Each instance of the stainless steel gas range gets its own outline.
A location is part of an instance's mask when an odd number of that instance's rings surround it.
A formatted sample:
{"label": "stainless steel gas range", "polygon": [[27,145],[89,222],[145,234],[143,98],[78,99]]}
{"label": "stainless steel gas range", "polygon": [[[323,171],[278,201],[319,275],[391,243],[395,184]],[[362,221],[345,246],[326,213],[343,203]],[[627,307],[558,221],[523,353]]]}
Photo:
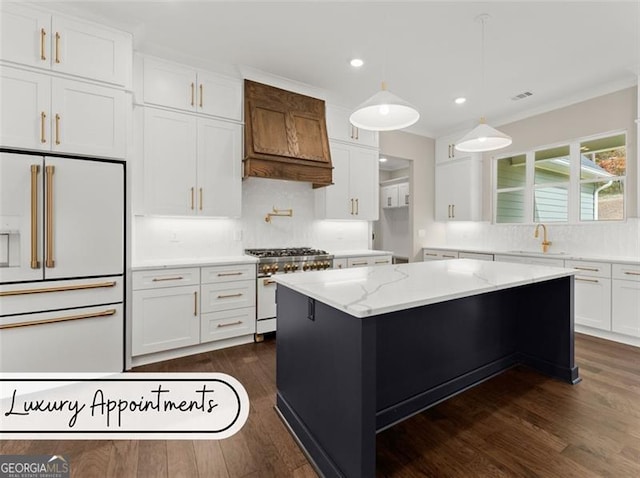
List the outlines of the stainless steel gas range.
{"label": "stainless steel gas range", "polygon": [[276,274],[289,273],[298,273],[310,271],[328,269],[333,267],[333,256],[325,251],[306,247],[298,248],[266,249],[246,249],[244,253],[258,258],[257,271],[257,328],[256,332],[258,336],[276,330],[276,305],[275,294],[276,286],[275,281],[271,277]]}

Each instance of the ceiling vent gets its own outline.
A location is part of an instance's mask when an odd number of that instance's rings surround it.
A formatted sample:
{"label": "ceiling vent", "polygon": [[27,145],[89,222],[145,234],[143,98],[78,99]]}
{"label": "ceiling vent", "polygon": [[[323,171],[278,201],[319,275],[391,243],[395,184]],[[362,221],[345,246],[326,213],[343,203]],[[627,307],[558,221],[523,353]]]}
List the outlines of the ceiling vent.
{"label": "ceiling vent", "polygon": [[516,101],[521,100],[525,98],[529,97],[533,95],[533,93],[529,91],[526,91],[512,97],[511,98],[512,101]]}

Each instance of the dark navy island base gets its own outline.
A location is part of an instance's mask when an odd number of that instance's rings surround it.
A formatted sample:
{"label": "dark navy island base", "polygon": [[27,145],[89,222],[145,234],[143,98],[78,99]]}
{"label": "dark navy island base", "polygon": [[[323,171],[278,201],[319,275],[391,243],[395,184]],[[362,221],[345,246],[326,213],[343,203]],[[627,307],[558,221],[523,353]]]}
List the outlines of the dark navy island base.
{"label": "dark navy island base", "polygon": [[578,369],[574,363],[574,343],[573,276],[546,281],[364,318],[357,318],[279,284],[277,291],[278,312],[277,361],[277,410],[320,473],[327,477],[375,477],[376,433],[477,384],[517,364],[524,364],[540,372],[573,384],[579,382]]}

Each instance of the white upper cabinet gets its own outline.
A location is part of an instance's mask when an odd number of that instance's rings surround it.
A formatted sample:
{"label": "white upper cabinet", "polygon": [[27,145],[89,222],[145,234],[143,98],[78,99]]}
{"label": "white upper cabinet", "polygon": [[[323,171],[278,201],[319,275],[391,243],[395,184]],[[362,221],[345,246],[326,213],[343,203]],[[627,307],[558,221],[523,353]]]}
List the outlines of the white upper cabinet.
{"label": "white upper cabinet", "polygon": [[481,221],[482,211],[482,163],[479,157],[475,156],[443,163],[437,163],[435,167],[435,221]]}
{"label": "white upper cabinet", "polygon": [[211,115],[238,121],[242,120],[242,84],[240,80],[226,77],[212,73],[200,71],[181,65],[154,58],[144,57],[143,62],[143,92],[142,97],[144,103]]}
{"label": "white upper cabinet", "polygon": [[4,3],[1,8],[2,43],[0,57],[4,61],[50,70],[125,87],[131,85],[132,38],[130,34],[107,28],[100,25],[59,15],[52,15],[43,10],[13,3]]}
{"label": "white upper cabinet", "polygon": [[409,206],[410,202],[410,189],[409,182],[404,182],[399,184],[398,185],[398,206],[401,207],[405,206]]}
{"label": "white upper cabinet", "polygon": [[0,111],[4,120],[0,125],[0,146],[43,151],[51,151],[105,157],[124,158],[126,153],[126,123],[128,98],[124,91],[3,66],[0,69]]}
{"label": "white upper cabinet", "polygon": [[382,182],[380,190],[381,198],[381,207],[384,209],[402,207],[408,206],[410,201],[409,184],[405,177],[403,182],[398,179],[386,181]]}
{"label": "white upper cabinet", "polygon": [[332,142],[330,143],[333,167],[333,184],[316,190],[316,213],[319,218],[330,219],[378,220],[378,151],[370,149]]}
{"label": "white upper cabinet", "polygon": [[145,107],[144,116],[144,182],[145,214],[188,216],[210,216],[239,217],[241,208],[241,155],[242,129],[241,125],[213,119],[200,118],[193,115]]}
{"label": "white upper cabinet", "polygon": [[350,123],[349,118],[351,111],[345,108],[327,104],[326,108],[327,130],[329,138],[333,140],[343,141],[355,144],[377,148],[378,146],[378,133],[374,131],[365,130],[355,127]]}

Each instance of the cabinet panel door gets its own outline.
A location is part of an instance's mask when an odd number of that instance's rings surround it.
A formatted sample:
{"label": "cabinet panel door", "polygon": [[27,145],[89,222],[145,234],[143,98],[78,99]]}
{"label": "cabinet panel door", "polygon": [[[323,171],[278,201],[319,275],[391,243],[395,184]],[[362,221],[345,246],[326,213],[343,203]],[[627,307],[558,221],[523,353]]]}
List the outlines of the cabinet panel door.
{"label": "cabinet panel door", "polygon": [[575,278],[575,323],[604,330],[611,330],[611,279],[577,276]]}
{"label": "cabinet panel door", "polygon": [[381,208],[394,208],[398,206],[399,195],[398,192],[398,185],[391,185],[389,186],[385,186],[381,188],[381,196],[382,194],[381,203]]}
{"label": "cabinet panel door", "polygon": [[410,195],[409,182],[403,183],[398,184],[398,204],[400,207],[404,206],[408,206],[410,202]]}
{"label": "cabinet panel door", "polygon": [[349,184],[349,178],[350,148],[345,145],[341,145],[337,143],[331,143],[331,152],[333,168],[333,184],[322,188],[319,194],[324,195],[325,203],[325,218],[330,219],[353,219],[354,206],[352,201],[354,198],[350,195]]}
{"label": "cabinet panel door", "polygon": [[0,146],[30,149],[35,150],[49,150],[51,146],[50,118],[51,100],[51,80],[47,75],[29,72],[2,66],[0,70],[0,119]]}
{"label": "cabinet panel door", "polygon": [[0,8],[0,59],[40,68],[49,68],[50,63],[51,25],[51,15],[38,10],[12,3],[3,2]]}
{"label": "cabinet panel door", "polygon": [[[54,166],[51,182],[53,190],[49,191],[45,179],[45,196],[53,198],[51,221],[53,244],[46,244],[45,250],[49,247],[53,253],[54,267],[45,267],[45,278],[66,278],[105,275],[122,274],[124,265],[124,164],[74,159],[45,157],[45,177],[47,167]],[[47,217],[45,213],[45,227],[47,224]]]}
{"label": "cabinet panel door", "polygon": [[479,159],[468,158],[466,159],[436,164],[435,185],[435,215],[437,221],[472,221],[481,220],[481,163]]}
{"label": "cabinet panel door", "polygon": [[640,337],[640,282],[629,281],[625,280],[614,280],[612,290],[612,331],[624,334]]}
{"label": "cabinet panel door", "polygon": [[226,118],[238,121],[242,120],[242,81],[228,78],[209,73],[197,72],[198,85],[197,96],[197,110],[202,113]]}
{"label": "cabinet panel door", "polygon": [[144,58],[143,99],[144,103],[159,105],[186,110],[196,110],[196,92],[197,88],[196,71],[166,62],[149,58]]}
{"label": "cabinet panel door", "polygon": [[93,156],[124,158],[126,154],[126,94],[122,91],[74,81],[55,78],[52,81],[52,107],[51,111],[52,147],[53,151],[68,152]]}
{"label": "cabinet panel door", "polygon": [[436,221],[447,221],[451,220],[451,208],[453,200],[452,193],[452,189],[456,187],[456,182],[455,178],[456,172],[456,163],[443,163],[436,165],[435,172],[435,217]]}
{"label": "cabinet panel door", "polygon": [[53,70],[123,86],[130,84],[132,53],[131,37],[127,33],[113,31],[95,24],[64,17],[54,16],[52,20],[51,49],[51,66]]}
{"label": "cabinet panel door", "polygon": [[[0,282],[39,280],[43,279],[42,259],[43,249],[43,212],[42,189],[43,159],[39,156],[29,156],[20,154],[0,153],[0,233],[10,233],[0,235],[2,255],[0,262],[9,262],[9,267],[0,267]],[[32,205],[32,174],[36,175],[36,202]],[[36,221],[35,229],[32,229],[32,206],[35,206]],[[31,250],[31,240],[35,240],[36,249],[34,254]],[[31,168],[35,166],[38,170],[32,173]],[[37,262],[32,265],[32,259]]]}
{"label": "cabinet panel door", "polygon": [[241,211],[241,202],[242,198],[241,185],[242,181],[241,174],[242,159],[241,154],[242,129],[241,125],[215,120],[208,120],[200,118],[197,121],[197,169],[198,191],[198,215],[213,216],[240,217]]}
{"label": "cabinet panel door", "polygon": [[240,281],[205,284],[201,285],[202,295],[202,312],[205,313],[255,306],[256,300],[256,280],[247,280],[245,281]]}
{"label": "cabinet panel door", "polygon": [[350,172],[349,181],[351,197],[356,198],[354,218],[362,220],[378,220],[379,214],[378,199],[379,189],[378,182],[379,184],[378,152],[362,148],[352,148],[350,158]]}
{"label": "cabinet panel door", "polygon": [[203,314],[201,321],[201,330],[200,334],[202,343],[219,340],[256,333],[256,316],[255,307],[235,309]]}
{"label": "cabinet panel door", "polygon": [[162,351],[192,345],[199,343],[200,327],[200,319],[198,311],[198,286],[185,286],[137,291],[133,292],[132,319],[132,356]]}
{"label": "cabinet panel door", "polygon": [[145,108],[144,119],[144,148],[145,210],[147,214],[178,215],[196,215],[196,118],[191,115]]}

